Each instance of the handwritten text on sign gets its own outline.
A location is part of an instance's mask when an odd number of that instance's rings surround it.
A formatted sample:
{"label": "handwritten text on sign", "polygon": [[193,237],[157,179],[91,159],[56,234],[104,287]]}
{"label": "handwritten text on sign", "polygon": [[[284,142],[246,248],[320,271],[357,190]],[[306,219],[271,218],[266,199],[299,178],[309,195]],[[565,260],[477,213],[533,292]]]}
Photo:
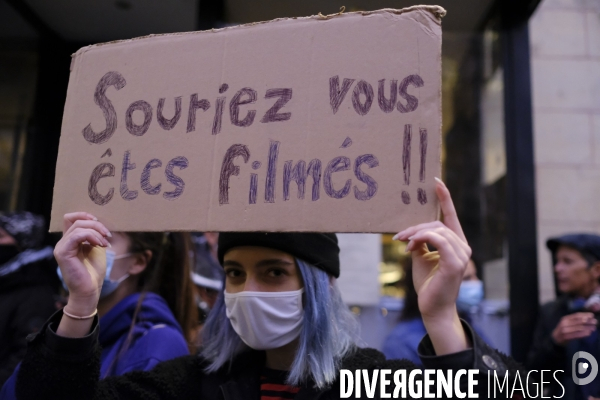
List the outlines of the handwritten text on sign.
{"label": "handwritten text on sign", "polygon": [[[320,159],[300,160],[294,164],[293,160],[285,161],[282,181],[283,201],[289,200],[291,182],[296,182],[298,199],[304,199],[308,176],[312,178],[311,200],[316,201],[320,199],[321,181],[325,194],[332,198],[340,199],[349,195],[352,185],[351,179],[346,180],[343,187],[336,189],[333,184],[332,175],[352,168],[356,179],[367,186],[361,190],[356,184],[353,188],[354,197],[358,200],[365,201],[375,197],[378,187],[377,181],[362,170],[363,164],[368,168],[379,167],[379,159],[374,154],[362,154],[352,162],[347,156],[336,156],[324,166]],[[119,118],[116,111],[106,93],[107,88],[111,86],[121,90],[126,84],[126,80],[119,72],[109,72],[99,81],[94,94],[95,103],[102,109],[106,122],[106,129],[96,133],[89,124],[82,131],[84,137],[89,143],[102,144],[108,141],[116,130]],[[396,111],[407,114],[418,109],[419,99],[408,92],[409,86],[421,87],[425,84],[419,75],[411,75],[404,78],[399,85],[397,80],[391,79],[389,83],[388,96],[386,96],[386,79],[378,80],[377,103],[382,112],[389,113]],[[228,104],[230,124],[240,127],[250,127],[255,121],[258,110],[250,109],[249,105],[256,103],[258,94],[256,90],[246,87],[237,91]],[[233,144],[225,153],[220,171],[219,188],[219,205],[228,204],[230,177],[239,175],[240,169],[233,161],[240,156],[246,164],[252,155],[246,144]],[[154,121],[152,105],[142,99],[130,104],[123,116],[127,131],[133,136],[143,136]],[[277,99],[260,119],[261,123],[285,121],[292,119],[292,111],[281,111],[292,98],[293,88],[274,88],[266,90],[265,99]],[[104,205],[113,200],[114,190],[112,186],[104,196],[96,188],[101,179],[115,176],[115,164],[104,162],[95,167],[89,179],[88,194],[93,203]],[[175,187],[171,191],[163,191],[162,196],[168,200],[176,200],[184,193],[185,181],[175,174],[174,170],[188,168],[189,160],[184,156],[178,156],[167,162],[164,171],[166,180]],[[375,98],[373,85],[360,79],[354,86],[351,96],[352,107],[358,115],[368,115]],[[265,202],[274,204],[280,141],[271,141],[266,166]],[[337,112],[356,80],[345,78],[341,84],[337,75],[329,79],[329,99],[333,115]],[[163,113],[166,98],[159,98],[156,109],[156,122],[164,131],[176,128],[182,115],[182,96],[174,98],[174,115],[168,119]],[[129,151],[125,151],[121,167],[120,182],[120,196],[129,202],[138,198],[138,190],[130,190],[128,180],[128,172],[137,168]],[[163,167],[162,159],[154,158],[146,163],[142,171],[139,185],[146,195],[159,195],[162,190],[162,183],[150,184],[152,170]],[[187,133],[196,131],[197,110],[208,111],[212,103],[207,99],[198,100],[198,93],[190,94],[186,129]],[[410,184],[412,125],[406,124],[404,130],[402,160],[404,184]],[[227,100],[227,96],[219,96],[215,101],[211,132],[214,135],[221,133]],[[420,158],[419,181],[425,182],[427,145],[427,130],[422,127],[419,131],[419,146]],[[248,204],[257,204],[258,173],[251,173]],[[420,204],[427,204],[426,192],[419,187],[417,199]],[[134,123],[134,115],[136,111],[143,115],[143,124]],[[410,193],[402,191],[403,204],[410,204]],[[225,94],[230,86],[224,82],[219,89],[219,94]],[[352,145],[352,139],[348,136],[340,147],[345,148]],[[252,170],[260,170],[262,161],[253,161]],[[108,149],[105,155],[113,153]]]}
{"label": "handwritten text on sign", "polygon": [[65,110],[57,167],[51,229],[58,230],[63,213],[82,209],[94,214],[114,230],[275,230],[365,232],[395,232],[403,226],[434,219],[437,214],[433,177],[439,174],[440,136],[441,32],[438,18],[425,6],[412,11],[379,11],[367,15],[345,14],[325,21],[314,18],[285,20],[218,31],[154,37],[83,48],[74,57]]}

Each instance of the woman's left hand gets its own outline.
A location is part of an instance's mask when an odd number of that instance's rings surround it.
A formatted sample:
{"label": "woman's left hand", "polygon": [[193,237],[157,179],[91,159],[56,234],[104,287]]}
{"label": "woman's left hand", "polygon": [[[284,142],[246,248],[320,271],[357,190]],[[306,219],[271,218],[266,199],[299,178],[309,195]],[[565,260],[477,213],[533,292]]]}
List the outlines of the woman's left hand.
{"label": "woman's left hand", "polygon": [[[394,238],[403,241],[409,241],[406,250],[412,252],[413,277],[414,285],[418,295],[418,302],[423,320],[438,355],[450,353],[466,349],[468,344],[456,310],[456,301],[460,285],[468,262],[471,256],[471,250],[466,240],[459,221],[448,189],[442,182],[438,180],[436,191],[444,218],[444,222],[437,221],[413,226],[397,234]],[[435,247],[437,251],[428,251],[427,242]]]}

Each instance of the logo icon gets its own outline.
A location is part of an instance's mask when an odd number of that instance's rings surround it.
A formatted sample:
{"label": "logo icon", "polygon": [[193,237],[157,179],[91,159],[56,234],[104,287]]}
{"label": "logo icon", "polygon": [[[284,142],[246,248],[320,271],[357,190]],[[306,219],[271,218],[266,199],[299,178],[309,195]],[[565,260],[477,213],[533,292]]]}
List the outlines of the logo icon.
{"label": "logo icon", "polygon": [[[575,384],[580,385],[586,385],[590,383],[595,379],[598,374],[598,363],[596,359],[589,353],[584,351],[579,351],[574,354],[572,360],[572,377]],[[579,378],[578,375],[584,375],[588,370],[590,371],[589,375],[585,378]],[[585,358],[586,362],[578,361]]]}

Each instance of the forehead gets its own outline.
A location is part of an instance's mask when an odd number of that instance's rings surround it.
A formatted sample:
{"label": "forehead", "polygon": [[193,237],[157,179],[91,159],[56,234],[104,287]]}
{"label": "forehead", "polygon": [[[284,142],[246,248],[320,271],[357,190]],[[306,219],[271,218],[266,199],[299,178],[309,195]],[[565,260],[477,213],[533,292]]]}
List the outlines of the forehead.
{"label": "forehead", "polygon": [[558,257],[568,257],[573,258],[584,259],[580,251],[572,247],[565,245],[561,245],[557,248],[556,255]]}
{"label": "forehead", "polygon": [[240,246],[232,248],[225,253],[224,257],[224,261],[235,261],[241,263],[252,263],[266,259],[279,259],[293,262],[295,258],[291,254],[275,249],[265,247],[253,246]]}
{"label": "forehead", "polygon": [[131,240],[128,234],[124,232],[112,232],[112,237],[108,239],[112,246],[114,246],[126,248],[130,246],[131,242]]}

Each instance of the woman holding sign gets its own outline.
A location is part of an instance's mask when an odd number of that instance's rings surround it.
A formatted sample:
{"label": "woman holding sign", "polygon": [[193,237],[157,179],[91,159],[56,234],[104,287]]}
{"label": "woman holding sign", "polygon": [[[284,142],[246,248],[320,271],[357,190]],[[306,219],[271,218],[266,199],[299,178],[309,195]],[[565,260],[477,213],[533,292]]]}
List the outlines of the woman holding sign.
{"label": "woman holding sign", "polygon": [[[77,212],[77,228],[67,230],[54,252],[71,293],[68,305],[52,317],[38,335],[32,339],[17,381],[17,395],[22,398],[57,398],[90,399],[123,398],[199,399],[338,398],[354,390],[350,397],[365,395],[365,388],[359,393],[360,382],[353,388],[349,383],[356,370],[389,370],[406,374],[418,369],[408,360],[386,360],[382,354],[372,349],[362,349],[357,346],[356,323],[342,301],[334,280],[339,274],[339,250],[335,235],[311,233],[222,233],[219,238],[219,258],[226,272],[225,287],[205,325],[204,348],[199,356],[189,356],[162,363],[149,372],[138,372],[99,381],[97,304],[105,269],[101,254],[107,245],[106,228],[89,214]],[[482,370],[497,369],[499,374],[509,371],[516,372],[515,362],[491,349],[458,317],[455,305],[464,270],[471,253],[463,233],[446,186],[439,181],[436,188],[446,223],[432,222],[411,227],[397,234],[396,239],[409,242],[406,250],[412,251],[415,287],[419,295],[419,305],[428,334],[418,348],[425,367],[441,370],[476,369]],[[452,393],[466,393],[467,379],[464,375]],[[483,381],[471,390],[484,392],[486,386]],[[434,245],[440,252],[428,252],[427,243]],[[414,397],[414,387],[409,387],[409,397]],[[86,256],[92,263],[81,263]],[[391,393],[394,387],[393,383],[386,390]],[[85,240],[94,246],[82,245]]]}

